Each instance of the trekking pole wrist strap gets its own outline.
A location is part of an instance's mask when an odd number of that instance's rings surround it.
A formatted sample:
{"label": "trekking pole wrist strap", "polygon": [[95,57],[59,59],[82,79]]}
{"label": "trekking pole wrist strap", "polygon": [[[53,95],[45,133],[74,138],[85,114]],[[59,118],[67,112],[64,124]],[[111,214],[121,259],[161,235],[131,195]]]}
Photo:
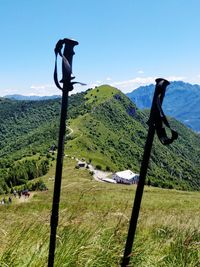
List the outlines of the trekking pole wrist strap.
{"label": "trekking pole wrist strap", "polygon": [[[178,133],[173,129],[171,127],[163,111],[160,99],[160,95],[158,95],[157,98],[155,110],[156,114],[155,122],[154,123],[157,135],[160,141],[163,145],[167,145],[171,144],[172,142],[178,138]],[[165,126],[170,129],[171,133],[171,137],[168,137],[166,131]]]}

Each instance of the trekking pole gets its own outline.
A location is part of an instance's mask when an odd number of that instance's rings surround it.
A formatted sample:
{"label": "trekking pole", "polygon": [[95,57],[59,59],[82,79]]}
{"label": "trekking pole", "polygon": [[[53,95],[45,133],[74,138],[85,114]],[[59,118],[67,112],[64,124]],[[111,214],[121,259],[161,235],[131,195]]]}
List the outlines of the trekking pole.
{"label": "trekking pole", "polygon": [[[60,121],[60,125],[58,145],[57,156],[56,172],[55,177],[54,190],[52,208],[50,227],[51,227],[50,239],[49,248],[48,267],[54,267],[54,258],[56,243],[56,234],[58,222],[59,212],[59,206],[61,186],[62,171],[63,165],[64,150],[64,146],[66,126],[67,113],[68,103],[68,97],[69,91],[73,90],[73,84],[77,83],[70,81],[76,77],[72,77],[72,58],[74,54],[73,47],[79,43],[73,40],[68,39],[64,39],[58,41],[55,48],[55,52],[56,58],[54,76],[54,80],[57,87],[62,90],[62,99]],[[57,57],[58,53],[62,58],[62,80],[59,82],[63,83],[63,87],[59,84],[57,76]],[[65,45],[63,55],[62,53],[62,49],[63,45]]]}
{"label": "trekking pole", "polygon": [[[175,131],[171,129],[163,112],[161,106],[165,95],[166,87],[170,84],[167,80],[159,78],[160,79],[156,79],[156,86],[153,99],[149,120],[148,122],[149,128],[143,155],[141,166],[139,179],[137,188],[131,217],[129,227],[124,254],[121,266],[125,267],[129,266],[129,262],[130,260],[133,243],[136,230],[137,224],[141,203],[143,192],[147,171],[151,150],[155,132],[156,129],[160,141],[165,145],[173,142],[173,140],[177,139],[178,135]],[[172,134],[172,138],[167,138],[165,130],[163,127],[163,122],[169,129],[170,127]]]}

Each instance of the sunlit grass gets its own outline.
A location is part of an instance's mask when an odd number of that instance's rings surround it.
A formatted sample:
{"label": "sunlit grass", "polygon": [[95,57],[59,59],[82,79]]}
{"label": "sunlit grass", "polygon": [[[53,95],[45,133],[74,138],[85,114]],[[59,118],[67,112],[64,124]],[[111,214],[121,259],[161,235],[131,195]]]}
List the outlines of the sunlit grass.
{"label": "sunlit grass", "polygon": [[[75,169],[76,162],[65,158],[63,175],[59,225],[57,235],[57,245],[55,263],[56,267],[67,266],[71,267],[76,266],[119,266],[123,253],[136,186],[115,185],[95,182],[87,170]],[[196,267],[200,266],[200,192],[184,192],[172,190],[166,190],[150,187],[145,187],[138,227],[131,260],[131,266],[154,267],[177,267]],[[49,235],[49,223],[54,180],[48,178],[54,177],[54,167],[44,178],[49,190],[44,192],[39,192],[34,195],[31,200],[20,203],[14,202],[10,205],[0,206],[0,266],[38,267],[47,266]]]}

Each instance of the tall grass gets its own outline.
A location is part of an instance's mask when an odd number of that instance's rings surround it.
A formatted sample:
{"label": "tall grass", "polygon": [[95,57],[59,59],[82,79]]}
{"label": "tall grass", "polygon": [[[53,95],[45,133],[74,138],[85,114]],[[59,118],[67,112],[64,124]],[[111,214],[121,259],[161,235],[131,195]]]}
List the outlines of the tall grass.
{"label": "tall grass", "polygon": [[[75,266],[94,267],[119,266],[123,253],[135,189],[134,186],[113,185],[93,181],[87,171],[74,168],[75,162],[66,159],[63,175],[59,225],[57,235],[57,242],[55,260],[55,267]],[[133,249],[130,266],[153,267],[200,267],[200,192],[187,192],[164,190],[150,187],[145,189],[141,212],[138,225],[137,233]],[[36,193],[30,201],[19,204],[15,203],[9,206],[0,206],[0,237],[1,241],[0,256],[0,266],[19,267],[42,267],[47,265],[49,238],[49,224],[53,185],[53,181],[47,178],[53,176],[53,168],[44,178],[49,188],[48,192]]]}

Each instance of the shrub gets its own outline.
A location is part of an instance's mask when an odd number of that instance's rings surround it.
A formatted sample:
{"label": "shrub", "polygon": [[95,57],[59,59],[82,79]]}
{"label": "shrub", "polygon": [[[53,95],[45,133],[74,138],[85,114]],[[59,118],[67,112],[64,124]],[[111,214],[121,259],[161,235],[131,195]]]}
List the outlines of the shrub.
{"label": "shrub", "polygon": [[106,166],[106,171],[110,171],[111,170],[109,166]]}
{"label": "shrub", "polygon": [[102,166],[100,165],[96,165],[96,169],[98,170],[102,170]]}
{"label": "shrub", "polygon": [[27,185],[27,189],[29,189],[31,191],[42,191],[47,190],[47,187],[43,180],[40,180],[34,183],[29,184]]}

